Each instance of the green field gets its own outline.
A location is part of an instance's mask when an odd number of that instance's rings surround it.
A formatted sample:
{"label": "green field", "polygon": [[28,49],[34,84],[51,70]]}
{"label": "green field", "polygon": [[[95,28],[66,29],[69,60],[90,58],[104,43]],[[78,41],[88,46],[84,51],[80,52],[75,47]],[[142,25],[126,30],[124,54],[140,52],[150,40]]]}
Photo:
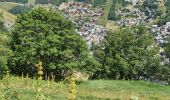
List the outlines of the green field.
{"label": "green field", "polygon": [[[164,86],[147,82],[141,81],[128,81],[108,80],[97,80],[91,81],[93,80],[89,80],[87,81],[83,81],[78,83],[76,87],[77,94],[76,96],[76,100],[129,100],[133,96],[137,96],[139,100],[170,100],[170,86]],[[1,97],[6,94],[7,94],[14,97],[13,98],[17,97],[19,99],[10,99],[13,100],[36,100],[37,90],[38,87],[41,91],[37,94],[42,94],[42,98],[43,96],[48,100],[67,100],[68,94],[68,84],[62,82],[58,83],[53,82],[49,81],[40,81],[38,86],[37,81],[32,79],[27,78],[11,77],[9,79],[5,78],[2,80],[0,80],[0,97]],[[9,82],[8,86],[7,84],[7,79]]]}

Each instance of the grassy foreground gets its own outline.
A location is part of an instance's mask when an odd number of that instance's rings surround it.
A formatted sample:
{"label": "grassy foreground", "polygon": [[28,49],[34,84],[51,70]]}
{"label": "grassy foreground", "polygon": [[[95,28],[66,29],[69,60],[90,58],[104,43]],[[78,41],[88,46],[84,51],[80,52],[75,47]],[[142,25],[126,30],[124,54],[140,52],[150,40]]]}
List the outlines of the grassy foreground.
{"label": "grassy foreground", "polygon": [[[139,100],[170,100],[170,86],[163,86],[156,84],[140,81],[124,81],[104,80],[97,80],[93,81],[83,81],[78,83],[76,87],[77,95],[77,96],[76,100],[129,100],[133,96],[137,96]],[[0,80],[0,100],[6,100],[1,98],[2,97],[6,95],[13,97],[14,98],[10,100],[36,100],[37,90],[38,89],[39,90],[38,94],[41,94],[41,98],[47,98],[42,100],[68,100],[68,84],[60,82],[60,83],[53,82],[49,81],[39,81],[39,84],[37,84],[38,81],[31,79],[28,78],[12,77],[10,75],[9,79],[5,78],[2,80]]]}

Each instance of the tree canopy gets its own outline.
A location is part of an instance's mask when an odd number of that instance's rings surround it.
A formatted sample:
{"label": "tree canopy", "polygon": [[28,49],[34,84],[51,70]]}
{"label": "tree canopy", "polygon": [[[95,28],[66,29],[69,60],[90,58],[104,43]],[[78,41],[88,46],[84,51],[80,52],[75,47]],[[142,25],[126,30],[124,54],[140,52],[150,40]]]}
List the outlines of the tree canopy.
{"label": "tree canopy", "polygon": [[109,32],[105,38],[105,40],[100,46],[95,49],[94,50],[94,56],[102,65],[102,67],[94,74],[94,78],[99,77],[99,78],[112,79],[139,79],[142,75],[142,77],[146,77],[148,78],[154,76],[158,76],[162,73],[161,72],[162,65],[160,64],[161,60],[158,54],[159,49],[156,44],[152,36],[148,33],[147,29],[143,26],[135,26],[137,27],[119,29],[121,30],[114,32]]}
{"label": "tree canopy", "polygon": [[43,63],[44,71],[48,74],[52,72],[59,77],[64,75],[67,71],[74,69],[78,70],[82,68],[83,65],[85,68],[87,58],[89,57],[87,51],[87,47],[85,42],[80,35],[76,34],[74,25],[71,21],[67,20],[62,16],[58,13],[50,10],[50,11],[42,8],[38,8],[38,9],[24,13],[19,16],[16,22],[16,24],[12,32],[12,50],[14,51],[14,55],[11,59],[11,68],[13,73],[21,74],[22,73],[27,73],[33,74],[36,68],[36,64],[40,61],[44,62]]}

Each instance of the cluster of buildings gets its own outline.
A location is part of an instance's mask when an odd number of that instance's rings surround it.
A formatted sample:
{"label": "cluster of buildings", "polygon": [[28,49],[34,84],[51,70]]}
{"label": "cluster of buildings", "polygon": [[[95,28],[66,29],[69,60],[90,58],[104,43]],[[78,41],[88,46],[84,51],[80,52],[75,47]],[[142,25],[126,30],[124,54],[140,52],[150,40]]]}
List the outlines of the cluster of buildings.
{"label": "cluster of buildings", "polygon": [[124,1],[129,2],[133,4],[133,5],[137,5],[135,4],[140,3],[144,1],[145,0],[126,0]]}
{"label": "cluster of buildings", "polygon": [[135,8],[130,8],[132,9],[127,9],[127,11],[122,10],[115,13],[117,14],[117,15],[122,17],[120,21],[119,19],[116,23],[118,24],[116,25],[123,26],[128,26],[137,25],[145,23],[145,22],[147,18],[147,16],[145,16],[145,13],[140,11],[139,9]]}
{"label": "cluster of buildings", "polygon": [[96,11],[91,8],[93,7],[89,4],[87,4],[80,2],[76,2],[73,1],[69,2],[63,3],[57,8],[62,11],[63,11],[67,19],[69,19],[74,22],[77,28],[76,27],[76,32],[82,36],[86,41],[89,47],[89,49],[92,45],[93,44],[97,44],[101,41],[102,41],[104,37],[106,34],[106,28],[102,26],[98,25],[96,23],[99,17],[103,16],[103,12],[102,9],[96,10]]}
{"label": "cluster of buildings", "polygon": [[106,35],[106,31],[105,27],[98,25],[97,25],[93,23],[88,22],[84,24],[81,24],[81,26],[79,26],[77,30],[76,30],[78,34],[79,34],[84,37],[84,38],[87,42],[87,43],[89,46],[90,47],[93,45],[91,44],[96,44],[102,41],[103,40],[105,35]]}
{"label": "cluster of buildings", "polygon": [[82,36],[83,36],[87,43],[89,47],[89,49],[92,45],[93,44],[97,44],[101,41],[103,40],[104,36],[106,33],[106,28],[102,26],[101,26],[96,23],[99,18],[100,17],[104,15],[103,10],[104,9],[92,9],[92,6],[93,5],[80,2],[76,2],[71,0],[68,2],[63,2],[60,6],[56,6],[51,4],[28,4],[22,5],[29,8],[39,7],[43,7],[48,9],[51,8],[55,10],[58,10],[63,12],[65,17],[69,20],[71,20],[74,24],[75,22],[76,28],[76,32]]}
{"label": "cluster of buildings", "polygon": [[[150,30],[153,34],[155,39],[160,46],[164,43],[168,43],[167,39],[170,35],[170,22],[168,22],[164,25],[160,26],[156,25],[152,25],[152,27],[150,27]],[[164,54],[164,50],[162,47],[159,52],[160,52],[160,56],[165,60],[161,63],[166,64],[168,64],[170,61],[170,59],[166,57],[165,52]]]}
{"label": "cluster of buildings", "polygon": [[92,10],[92,6],[93,5],[80,2],[76,2],[73,1],[69,2],[63,3],[57,8],[62,11],[67,15],[74,17],[78,16],[89,17],[99,17],[103,15],[103,11],[101,9],[97,11],[96,12]]}
{"label": "cluster of buildings", "polygon": [[169,35],[170,37],[170,22],[165,23],[167,24],[161,26],[155,25],[152,26],[150,30],[151,30],[151,31],[154,35],[155,36],[155,40],[160,44],[165,43],[167,43],[166,39]]}

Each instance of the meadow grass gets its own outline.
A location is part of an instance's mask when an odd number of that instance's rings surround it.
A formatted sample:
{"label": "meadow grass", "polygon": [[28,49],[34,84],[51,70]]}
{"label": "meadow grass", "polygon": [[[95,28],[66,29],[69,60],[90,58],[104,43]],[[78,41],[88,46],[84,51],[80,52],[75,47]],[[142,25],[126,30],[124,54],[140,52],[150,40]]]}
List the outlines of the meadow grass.
{"label": "meadow grass", "polygon": [[9,21],[11,21],[13,24],[17,18],[16,16],[2,9],[0,9],[0,13],[2,13],[4,18],[4,20]]}
{"label": "meadow grass", "polygon": [[[79,81],[76,87],[77,94],[76,95],[76,100],[130,100],[131,96],[136,96],[141,100],[170,100],[170,86],[165,86],[148,82],[140,81],[130,81],[110,80],[90,80],[86,81]],[[59,82],[61,83],[46,81],[39,81],[40,84],[37,86],[37,80],[35,80],[28,78],[22,78],[18,77],[10,76],[9,81],[9,88],[12,96],[15,93],[19,99],[20,100],[35,100],[37,92],[36,91],[37,87],[42,87],[41,88],[40,94],[41,94],[49,100],[68,100],[69,89],[69,85],[67,83]],[[6,88],[5,84],[6,82],[6,78],[2,79],[4,80],[0,80],[0,96],[2,96],[3,95]]]}
{"label": "meadow grass", "polygon": [[113,31],[120,29],[120,26],[116,25],[117,24],[113,21],[109,20],[107,20],[106,28]]}

